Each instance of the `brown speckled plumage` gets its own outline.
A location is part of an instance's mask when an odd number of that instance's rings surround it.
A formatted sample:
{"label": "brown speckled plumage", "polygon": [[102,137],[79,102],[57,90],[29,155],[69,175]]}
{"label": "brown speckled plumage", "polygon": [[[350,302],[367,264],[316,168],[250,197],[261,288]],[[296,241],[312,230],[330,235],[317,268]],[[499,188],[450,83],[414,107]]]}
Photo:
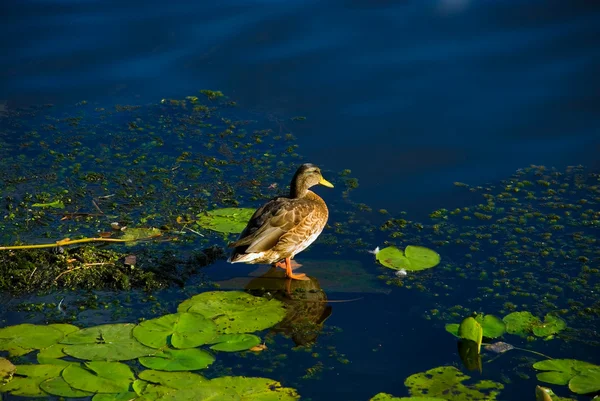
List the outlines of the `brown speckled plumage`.
{"label": "brown speckled plumage", "polygon": [[237,241],[228,245],[234,249],[229,259],[231,263],[242,262],[255,264],[260,263],[275,263],[287,258],[292,258],[315,241],[327,223],[328,217],[328,210],[324,201],[316,194],[308,189],[313,186],[319,184],[333,186],[322,178],[319,168],[311,164],[303,164],[297,171],[291,183],[290,195],[273,198],[256,211]]}

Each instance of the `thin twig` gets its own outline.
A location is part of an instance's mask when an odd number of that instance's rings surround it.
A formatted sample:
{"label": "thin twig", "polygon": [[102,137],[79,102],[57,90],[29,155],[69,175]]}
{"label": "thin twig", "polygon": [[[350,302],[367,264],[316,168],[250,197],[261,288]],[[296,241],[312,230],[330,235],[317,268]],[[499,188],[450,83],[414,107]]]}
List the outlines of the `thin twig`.
{"label": "thin twig", "polygon": [[104,215],[103,211],[99,208],[98,204],[92,199],[92,202],[95,208],[103,215]]}
{"label": "thin twig", "polygon": [[202,237],[204,237],[204,235],[188,227],[183,227],[183,228],[188,230]]}

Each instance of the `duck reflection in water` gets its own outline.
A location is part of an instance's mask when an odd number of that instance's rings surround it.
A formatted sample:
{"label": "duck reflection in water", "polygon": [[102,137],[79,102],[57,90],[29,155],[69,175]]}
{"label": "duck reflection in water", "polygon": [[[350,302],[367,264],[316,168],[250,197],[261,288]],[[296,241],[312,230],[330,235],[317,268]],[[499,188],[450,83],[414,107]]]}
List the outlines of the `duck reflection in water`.
{"label": "duck reflection in water", "polygon": [[291,337],[297,346],[304,346],[315,342],[322,330],[324,322],[332,314],[332,308],[328,303],[326,294],[321,288],[318,280],[314,277],[307,276],[308,280],[281,280],[286,277],[286,273],[276,267],[272,267],[265,274],[250,281],[244,288],[251,294],[258,296],[274,298],[284,303],[286,307],[286,317],[269,331],[273,334],[280,333]]}

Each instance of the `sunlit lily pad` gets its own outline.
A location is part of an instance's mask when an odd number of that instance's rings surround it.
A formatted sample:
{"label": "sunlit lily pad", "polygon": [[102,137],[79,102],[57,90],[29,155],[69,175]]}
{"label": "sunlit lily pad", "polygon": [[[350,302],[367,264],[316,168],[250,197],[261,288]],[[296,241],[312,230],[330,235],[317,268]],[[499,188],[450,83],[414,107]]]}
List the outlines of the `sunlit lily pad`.
{"label": "sunlit lily pad", "polygon": [[215,345],[211,346],[210,348],[217,351],[234,352],[240,351],[247,350],[261,343],[260,337],[250,334],[224,334],[214,339]]}
{"label": "sunlit lily pad", "polygon": [[40,384],[40,388],[46,392],[50,394],[59,396],[64,397],[73,398],[94,396],[94,393],[80,390],[74,388],[67,383],[63,378],[59,376],[44,381]]}
{"label": "sunlit lily pad", "polygon": [[37,359],[40,364],[58,364],[55,362],[66,364],[71,363],[66,361],[59,359],[68,356],[62,351],[66,344],[54,344],[50,346],[41,350],[40,351],[37,356]]}
{"label": "sunlit lily pad", "polygon": [[246,208],[224,208],[209,211],[198,214],[197,224],[203,228],[224,233],[241,233],[254,213],[256,209]]}
{"label": "sunlit lily pad", "polygon": [[600,366],[596,366],[598,367],[586,369],[574,377],[569,381],[569,389],[575,393],[580,394],[587,394],[594,393],[600,391]]}
{"label": "sunlit lily pad", "polygon": [[559,317],[549,314],[545,316],[544,321],[532,327],[533,334],[539,337],[546,337],[551,335],[556,334],[565,329],[567,325],[565,321]]}
{"label": "sunlit lily pad", "polygon": [[44,365],[17,365],[16,374],[19,376],[15,376],[8,383],[0,387],[0,392],[10,392],[11,394],[26,397],[38,397],[49,395],[40,388],[40,384],[44,381],[61,375],[61,371],[66,367],[62,366],[42,364]]}
{"label": "sunlit lily pad", "polygon": [[478,314],[475,318],[481,326],[483,330],[483,337],[488,338],[496,338],[501,336],[505,333],[506,329],[505,323],[502,320],[495,316],[490,314]]}
{"label": "sunlit lily pad", "polygon": [[285,309],[280,301],[273,299],[269,300],[239,291],[212,291],[197,295],[181,303],[178,308],[178,312],[191,312],[198,313],[215,322],[219,332],[224,334],[239,333],[248,333],[266,329],[281,321],[285,315]]}
{"label": "sunlit lily pad", "polygon": [[462,383],[471,378],[465,375],[456,368],[451,366],[443,366],[423,372],[411,375],[406,379],[405,384],[409,389],[411,396],[423,396],[438,397],[444,399],[448,394],[452,394],[452,400],[461,401],[491,401],[496,400],[499,393],[504,387],[502,384],[489,380],[482,380],[471,385]]}
{"label": "sunlit lily pad", "polygon": [[73,365],[66,367],[62,373],[64,379],[72,388],[94,393],[117,393],[129,391],[129,387],[135,378],[132,371],[127,365],[117,362],[109,362],[94,361],[86,363],[82,366]]}
{"label": "sunlit lily pad", "polygon": [[465,340],[472,341],[477,345],[477,353],[480,353],[480,349],[482,341],[483,330],[480,324],[472,317],[468,317],[463,320],[459,326],[458,333],[458,337]]}
{"label": "sunlit lily pad", "polygon": [[121,237],[121,239],[130,241],[141,240],[157,237],[163,235],[160,229],[152,227],[153,228],[127,228],[124,233]]}
{"label": "sunlit lily pad", "polygon": [[510,334],[514,334],[519,335],[524,337],[528,335],[532,331],[533,327],[541,324],[540,319],[536,317],[527,311],[523,311],[519,312],[514,312],[507,315],[503,318],[503,320],[506,326],[506,331]]}
{"label": "sunlit lily pad", "polygon": [[438,253],[430,249],[425,247],[408,245],[403,251],[394,246],[390,246],[376,251],[375,255],[378,262],[387,267],[398,270],[403,269],[409,271],[416,271],[428,269],[438,265],[440,261],[440,257]]}
{"label": "sunlit lily pad", "polygon": [[92,360],[97,360],[118,361],[135,359],[144,356],[152,355],[157,350],[145,346],[140,343],[133,337],[132,332],[135,325],[131,324],[107,324],[84,329],[71,333],[61,342],[67,345],[62,349],[65,354],[81,359]]}
{"label": "sunlit lily pad", "polygon": [[300,398],[295,389],[284,387],[278,382],[270,379],[262,378],[254,378],[238,376],[226,376],[213,379],[209,382],[213,385],[235,391],[243,401],[292,401]]}
{"label": "sunlit lily pad", "polygon": [[157,353],[151,357],[145,357],[139,358],[140,363],[147,368],[156,370],[175,371],[187,371],[203,369],[212,364],[215,360],[214,356],[207,352],[206,351],[194,348],[180,350],[166,349]]}
{"label": "sunlit lily pad", "polygon": [[201,385],[205,385],[208,381],[205,377],[191,372],[173,372],[149,370],[145,370],[139,373],[140,378],[146,381],[162,385],[176,389],[180,389],[189,388]]}
{"label": "sunlit lily pad", "polygon": [[441,398],[421,397],[395,397],[389,394],[385,393],[379,393],[370,399],[369,401],[447,401]]}
{"label": "sunlit lily pad", "polygon": [[35,349],[40,349],[45,348],[62,340],[65,335],[62,330],[52,327],[43,325],[23,324],[11,326],[0,329],[0,350],[7,350],[13,355],[21,355]]}
{"label": "sunlit lily pad", "polygon": [[147,346],[155,348],[160,348],[170,344],[174,347],[180,349],[197,347],[207,343],[217,336],[217,327],[212,321],[200,314],[184,312],[166,315],[158,318],[149,320],[142,322],[133,329],[133,335],[138,341]]}
{"label": "sunlit lily pad", "polygon": [[92,399],[92,401],[127,401],[138,400],[136,393],[132,392],[123,392],[115,394],[113,393],[107,394],[103,394],[99,393],[95,395]]}
{"label": "sunlit lily pad", "polygon": [[572,359],[551,359],[537,362],[533,364],[534,369],[545,371],[537,374],[537,379],[543,382],[554,384],[563,385],[568,384],[571,379],[577,375],[591,368],[598,368],[598,366],[588,362]]}

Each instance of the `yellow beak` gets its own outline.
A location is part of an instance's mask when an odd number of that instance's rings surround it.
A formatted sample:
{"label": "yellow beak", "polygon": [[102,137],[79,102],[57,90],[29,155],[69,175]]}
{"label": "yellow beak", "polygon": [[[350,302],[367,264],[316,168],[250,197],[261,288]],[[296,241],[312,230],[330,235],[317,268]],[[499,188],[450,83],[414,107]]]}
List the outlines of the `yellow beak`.
{"label": "yellow beak", "polygon": [[319,182],[319,184],[328,187],[332,188],[335,186],[329,182],[322,177]]}

